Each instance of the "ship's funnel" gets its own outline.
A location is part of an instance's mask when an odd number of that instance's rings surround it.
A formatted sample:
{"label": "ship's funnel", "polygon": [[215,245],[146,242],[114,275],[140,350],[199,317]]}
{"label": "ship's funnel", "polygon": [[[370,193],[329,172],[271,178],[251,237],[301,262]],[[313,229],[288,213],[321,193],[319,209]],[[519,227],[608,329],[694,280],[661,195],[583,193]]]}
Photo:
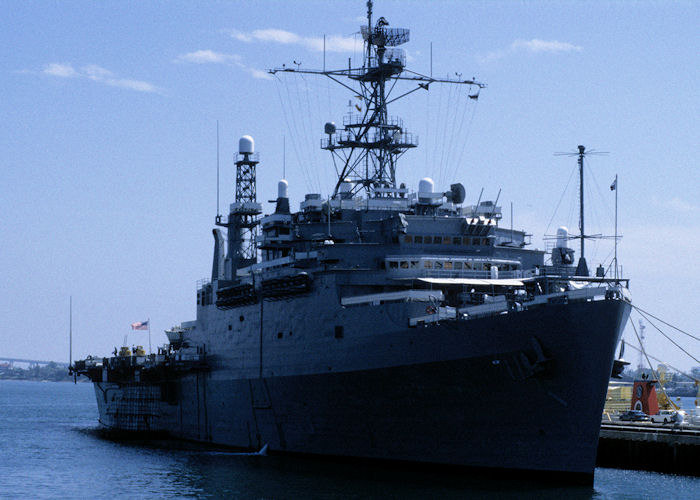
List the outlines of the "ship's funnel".
{"label": "ship's funnel", "polygon": [[220,229],[213,229],[212,231],[215,240],[211,280],[213,281],[225,279],[225,266],[224,243],[224,238]]}

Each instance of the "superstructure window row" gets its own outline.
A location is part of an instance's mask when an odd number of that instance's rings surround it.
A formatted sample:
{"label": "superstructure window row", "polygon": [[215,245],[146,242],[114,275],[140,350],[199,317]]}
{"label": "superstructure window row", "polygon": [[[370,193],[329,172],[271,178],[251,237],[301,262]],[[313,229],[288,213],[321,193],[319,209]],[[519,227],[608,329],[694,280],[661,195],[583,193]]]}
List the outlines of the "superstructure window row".
{"label": "superstructure window row", "polygon": [[462,246],[488,246],[492,245],[492,241],[490,238],[478,237],[456,236],[458,237],[430,235],[404,235],[403,242],[409,244],[457,245]]}
{"label": "superstructure window row", "polygon": [[496,266],[500,271],[516,271],[520,269],[520,264],[516,263],[500,262],[489,262],[469,260],[453,260],[429,258],[423,258],[417,259],[405,259],[391,258],[381,263],[381,268],[393,270],[404,269],[419,269],[457,271],[491,271],[492,266]]}

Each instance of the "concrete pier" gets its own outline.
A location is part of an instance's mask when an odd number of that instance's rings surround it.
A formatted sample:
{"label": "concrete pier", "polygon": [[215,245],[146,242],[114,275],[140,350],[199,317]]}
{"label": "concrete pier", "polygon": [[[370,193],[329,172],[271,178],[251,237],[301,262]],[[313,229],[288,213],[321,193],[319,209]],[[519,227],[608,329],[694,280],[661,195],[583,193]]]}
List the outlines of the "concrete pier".
{"label": "concrete pier", "polygon": [[655,424],[643,422],[609,422],[601,424],[596,466],[653,471],[700,476],[700,431],[698,427]]}

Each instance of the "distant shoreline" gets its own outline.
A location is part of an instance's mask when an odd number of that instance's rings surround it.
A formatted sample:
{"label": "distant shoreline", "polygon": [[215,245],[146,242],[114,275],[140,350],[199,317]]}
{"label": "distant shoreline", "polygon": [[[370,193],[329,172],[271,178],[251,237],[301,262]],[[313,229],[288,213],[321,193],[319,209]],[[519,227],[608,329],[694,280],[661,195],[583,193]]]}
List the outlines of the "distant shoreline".
{"label": "distant shoreline", "polygon": [[[58,380],[31,378],[16,378],[6,377],[0,376],[0,381],[7,381],[30,382],[49,382],[53,383],[56,382],[60,383],[67,382],[73,383],[74,381],[72,376],[68,376],[67,378]],[[78,383],[89,383],[90,381],[83,377],[78,377],[76,381]]]}
{"label": "distant shoreline", "polygon": [[[10,374],[5,371],[0,371],[0,381],[8,380],[13,381],[51,382],[74,382],[73,375],[69,375],[66,368],[62,367],[52,371],[53,377],[48,377],[34,376],[34,373],[28,373],[31,369],[13,369]],[[690,393],[686,390],[679,390],[677,391],[667,391],[670,398],[683,397],[688,397],[692,398],[697,396],[697,392],[691,391]],[[82,383],[89,383],[90,381],[85,377],[78,377],[75,382]]]}
{"label": "distant shoreline", "polygon": [[0,380],[17,380],[45,382],[65,382],[73,381],[73,376],[68,373],[68,369],[65,365],[60,365],[54,362],[41,366],[32,366],[26,369],[20,368],[16,368],[8,364],[0,365]]}

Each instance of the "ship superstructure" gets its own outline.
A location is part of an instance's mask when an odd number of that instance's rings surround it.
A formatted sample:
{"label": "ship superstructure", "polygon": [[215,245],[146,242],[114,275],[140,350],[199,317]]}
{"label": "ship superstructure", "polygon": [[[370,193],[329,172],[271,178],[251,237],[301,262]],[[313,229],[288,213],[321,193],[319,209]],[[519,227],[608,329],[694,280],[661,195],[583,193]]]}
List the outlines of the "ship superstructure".
{"label": "ship superstructure", "polygon": [[[415,193],[396,181],[398,159],[419,143],[398,118],[387,113],[391,101],[437,84],[467,85],[479,91],[485,85],[472,80],[437,79],[407,71],[400,45],[409,40],[409,30],[391,28],[383,17],[374,22],[370,0],[367,25],[362,28],[365,49],[363,66],[335,71],[280,69],[270,71],[314,73],[341,82],[364,101],[364,114],[347,116],[341,127],[327,122],[320,146],[330,152],[339,178],[330,197],[307,193],[298,211],[291,211],[287,182],[280,180],[274,212],[264,215],[256,197],[255,168],[259,161],[252,137],[241,138],[236,166],[236,197],[226,218],[217,217],[215,230],[211,279],[197,286],[197,318],[167,331],[170,343],[153,355],[130,355],[77,361],[71,369],[94,381],[102,426],[116,430],[166,433],[174,437],[255,450],[267,445],[270,452],[379,459],[544,472],[590,481],[594,466],[600,420],[615,349],[631,308],[626,279],[579,275],[565,229],[561,228],[552,255],[530,248],[527,232],[499,227],[501,208],[489,200],[465,206],[465,188],[456,182],[443,192],[426,176]],[[415,84],[415,88],[391,98],[396,80]]]}

